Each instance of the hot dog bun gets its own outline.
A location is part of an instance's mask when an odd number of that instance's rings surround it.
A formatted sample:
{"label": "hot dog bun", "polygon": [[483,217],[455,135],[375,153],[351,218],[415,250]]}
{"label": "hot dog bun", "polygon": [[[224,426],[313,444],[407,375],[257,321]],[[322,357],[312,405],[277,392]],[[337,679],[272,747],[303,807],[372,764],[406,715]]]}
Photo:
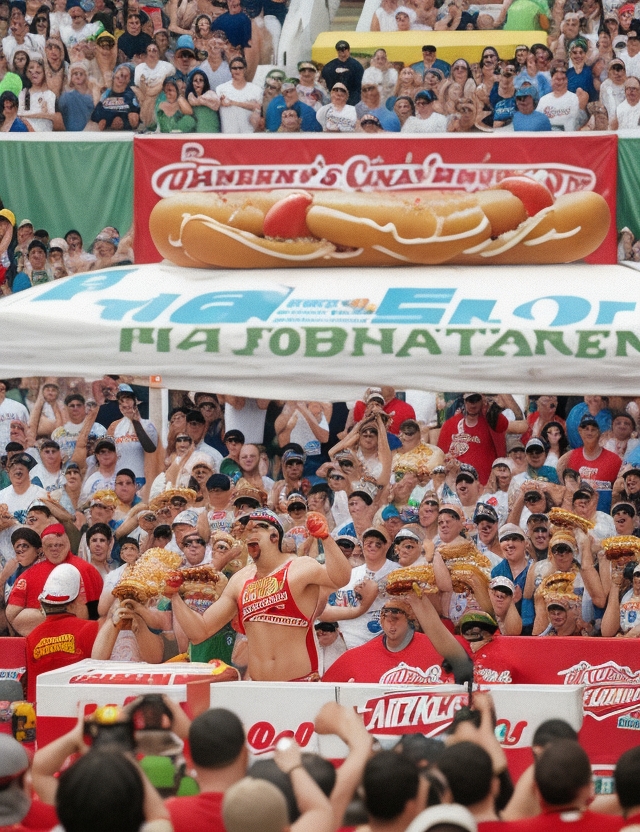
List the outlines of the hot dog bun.
{"label": "hot dog bun", "polygon": [[387,576],[386,585],[386,592],[393,596],[406,594],[414,589],[414,584],[418,586],[421,591],[425,593],[435,593],[438,591],[435,585],[435,580],[433,568],[432,564],[422,564],[422,565],[406,567],[395,570]]}
{"label": "hot dog bun", "polygon": [[595,250],[605,240],[611,220],[609,208],[603,197],[593,192],[577,192],[559,197],[551,208],[544,209],[526,220],[514,230],[508,231],[490,242],[484,242],[473,248],[466,250],[464,254],[454,259],[454,263],[510,265],[524,263],[539,264],[568,263],[581,259]]}
{"label": "hot dog bun", "polygon": [[[442,263],[469,264],[561,263],[579,260],[602,244],[610,224],[609,208],[602,196],[588,191],[560,196],[553,205],[529,217],[521,200],[508,190],[494,189],[471,194],[433,191],[394,193],[324,191],[312,193],[293,189],[223,195],[207,193],[181,193],[159,201],[150,214],[149,229],[156,247],[164,257],[181,266],[229,268],[272,268],[307,266],[375,266]],[[264,216],[273,209],[279,211],[287,197],[297,194],[306,196],[301,212],[292,218],[291,227],[308,229],[311,236],[289,239],[264,236]],[[288,228],[286,212],[280,216],[282,229]]]}

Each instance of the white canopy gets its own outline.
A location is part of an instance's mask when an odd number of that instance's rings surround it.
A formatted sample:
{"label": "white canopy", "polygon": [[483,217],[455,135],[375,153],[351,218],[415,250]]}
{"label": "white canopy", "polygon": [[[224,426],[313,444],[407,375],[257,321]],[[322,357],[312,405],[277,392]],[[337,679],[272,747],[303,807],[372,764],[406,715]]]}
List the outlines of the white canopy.
{"label": "white canopy", "polygon": [[161,375],[163,386],[266,398],[341,400],[357,397],[367,385],[389,384],[399,389],[452,390],[478,389],[482,392],[597,394],[640,394],[640,280],[629,266],[444,267],[383,269],[304,269],[273,271],[203,271],[158,264],[123,267],[71,277],[12,295],[0,301],[1,376],[45,375],[98,377],[105,373]]}

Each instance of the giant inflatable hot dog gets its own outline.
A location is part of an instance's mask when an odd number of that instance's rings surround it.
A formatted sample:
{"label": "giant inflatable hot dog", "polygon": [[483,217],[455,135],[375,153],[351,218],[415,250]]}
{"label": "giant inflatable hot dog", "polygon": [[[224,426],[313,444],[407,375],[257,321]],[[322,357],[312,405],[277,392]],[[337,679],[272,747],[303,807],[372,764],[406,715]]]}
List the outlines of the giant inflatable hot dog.
{"label": "giant inflatable hot dog", "polygon": [[160,200],[150,215],[150,232],[157,249],[165,258],[181,266],[232,268],[273,268],[309,266],[383,266],[394,265],[559,263],[577,261],[597,249],[607,235],[611,216],[605,199],[594,192],[577,192],[554,199],[546,187],[527,177],[512,177],[495,188],[470,194],[453,192],[421,191],[399,193],[283,190],[267,192],[221,194],[186,192]]}

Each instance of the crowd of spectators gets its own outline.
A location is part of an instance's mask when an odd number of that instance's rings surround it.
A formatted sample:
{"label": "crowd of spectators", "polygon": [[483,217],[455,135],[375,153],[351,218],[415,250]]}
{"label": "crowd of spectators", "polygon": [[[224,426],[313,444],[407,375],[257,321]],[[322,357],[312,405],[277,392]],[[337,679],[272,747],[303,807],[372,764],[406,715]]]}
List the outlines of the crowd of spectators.
{"label": "crowd of spectators", "polygon": [[[2,632],[31,638],[46,626],[56,591],[72,604],[88,641],[87,656],[159,662],[180,654],[199,661],[222,660],[247,679],[247,639],[241,626],[231,626],[237,603],[211,596],[194,604],[200,619],[168,591],[143,603],[118,600],[112,592],[146,550],[160,548],[176,554],[179,568],[210,564],[233,589],[257,556],[287,570],[294,603],[309,608],[287,635],[266,620],[267,638],[280,638],[279,652],[307,633],[301,664],[329,681],[378,681],[405,656],[410,666],[428,666],[434,651],[462,664],[497,635],[639,637],[640,558],[634,556],[640,513],[639,401],[590,396],[574,401],[545,394],[519,403],[511,396],[487,397],[477,393],[439,395],[411,391],[401,399],[391,387],[367,388],[362,401],[347,403],[254,400],[206,393],[176,394],[166,431],[147,417],[148,391],[111,375],[91,383],[81,379],[8,379],[0,382],[0,583],[4,586]],[[398,598],[387,593],[387,579],[398,567],[426,567],[429,593]],[[460,575],[451,554],[460,544],[479,569]],[[247,519],[272,532],[264,544],[247,536]],[[35,696],[35,676],[60,659],[47,656],[31,668],[30,689]],[[569,528],[554,526],[550,509],[569,512]],[[622,561],[606,555],[612,540],[627,545]],[[282,681],[300,674],[280,668],[272,673]],[[549,588],[559,574],[563,590]],[[304,596],[310,582],[320,589]],[[70,574],[57,575],[61,563]]]}
{"label": "crowd of spectators", "polygon": [[83,238],[76,229],[71,229],[61,237],[51,237],[46,229],[35,227],[31,219],[25,217],[18,222],[12,210],[3,207],[0,200],[0,296],[18,292],[31,287],[72,275],[105,268],[110,266],[130,264],[134,259],[132,229],[121,237],[119,230],[112,226],[105,227],[96,236],[90,247],[90,251],[85,250]]}
{"label": "crowd of spectators", "polygon": [[[475,132],[608,130],[638,129],[640,116],[640,21],[633,4],[610,0],[509,0],[499,4],[470,4],[469,0],[412,0],[401,6],[399,0],[383,0],[372,17],[371,30],[385,32],[418,30],[426,31],[459,31],[462,54],[466,29],[487,30],[487,43],[478,62],[469,64],[462,55],[450,64],[438,57],[436,47],[427,42],[412,63],[390,62],[383,47],[369,57],[353,57],[347,40],[336,42],[336,58],[324,65],[308,60],[299,61],[295,76],[274,65],[288,4],[279,0],[171,0],[163,7],[141,7],[137,0],[60,1],[40,5],[36,0],[1,0],[0,5],[0,118],[0,132],[107,130],[172,133],[337,132]],[[491,46],[490,30],[539,31],[540,43],[497,49]]]}

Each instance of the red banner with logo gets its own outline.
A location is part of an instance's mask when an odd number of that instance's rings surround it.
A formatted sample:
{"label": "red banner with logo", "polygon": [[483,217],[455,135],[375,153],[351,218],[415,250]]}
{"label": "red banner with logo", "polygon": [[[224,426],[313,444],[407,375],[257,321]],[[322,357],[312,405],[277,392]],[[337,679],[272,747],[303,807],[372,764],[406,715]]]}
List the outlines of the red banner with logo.
{"label": "red banner with logo", "polygon": [[[541,134],[534,139],[511,136],[447,136],[431,138],[401,135],[376,137],[357,135],[340,137],[319,135],[227,137],[144,136],[135,138],[135,253],[137,262],[159,262],[162,258],[149,233],[149,216],[159,200],[180,193],[244,193],[289,188],[317,191],[332,190],[398,192],[429,190],[474,192],[492,188],[506,177],[526,173],[546,184],[556,199],[588,190],[604,197],[612,220],[601,244],[585,258],[589,263],[616,263],[616,223],[617,135]],[[560,252],[581,229],[579,220],[574,229],[545,228],[546,236],[556,233]],[[522,256],[536,251],[538,244],[529,242]],[[582,225],[583,234],[590,218],[587,214]],[[567,262],[560,256],[548,262]],[[179,242],[171,239],[168,248]]]}
{"label": "red banner with logo", "polygon": [[640,744],[640,641],[633,639],[558,638],[501,637],[475,655],[476,679],[491,682],[497,679],[496,675],[508,670],[513,684],[539,684],[584,685],[584,720],[579,739],[589,755],[594,767],[604,769],[611,766],[625,750]]}

